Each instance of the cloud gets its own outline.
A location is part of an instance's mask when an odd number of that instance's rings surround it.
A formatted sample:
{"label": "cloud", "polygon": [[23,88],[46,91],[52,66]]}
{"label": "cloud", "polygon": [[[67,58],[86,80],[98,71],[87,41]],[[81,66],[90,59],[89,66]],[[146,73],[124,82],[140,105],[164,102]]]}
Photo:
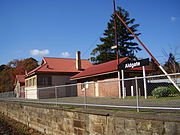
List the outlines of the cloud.
{"label": "cloud", "polygon": [[170,18],[171,22],[175,22],[177,19],[178,18],[173,16]]}
{"label": "cloud", "polygon": [[35,50],[30,50],[31,55],[36,56],[40,56],[49,54],[49,50],[47,49],[42,50],[34,49]]}
{"label": "cloud", "polygon": [[59,55],[62,57],[68,57],[72,55],[68,52],[63,52]]}

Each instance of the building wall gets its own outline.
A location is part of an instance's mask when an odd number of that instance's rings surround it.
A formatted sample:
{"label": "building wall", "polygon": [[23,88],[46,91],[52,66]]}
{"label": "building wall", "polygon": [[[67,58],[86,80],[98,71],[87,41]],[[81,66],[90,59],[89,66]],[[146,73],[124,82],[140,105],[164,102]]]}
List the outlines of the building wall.
{"label": "building wall", "polygon": [[87,84],[85,85],[81,83],[78,83],[77,88],[77,95],[81,97],[85,96],[84,95],[85,90],[86,88],[86,96],[90,97],[94,97],[95,95],[95,82],[91,81],[92,82],[88,82],[91,84]]}
{"label": "building wall", "polygon": [[[39,75],[35,75],[26,79],[25,97],[29,99],[36,99],[41,98],[39,99],[48,98],[64,97],[71,96],[77,96],[77,90],[76,86],[72,86],[68,87],[64,86],[62,88],[62,85],[67,85],[73,82],[71,81],[70,80],[71,75],[57,75],[45,74],[41,74]],[[39,79],[42,77],[49,77],[51,78],[51,82],[50,85],[40,85],[39,83]],[[57,86],[56,88],[53,86]],[[35,82],[32,82],[33,81]],[[61,87],[58,87],[59,86]]]}
{"label": "building wall", "polygon": [[[49,87],[51,88],[46,88],[49,86],[47,86],[43,89],[42,90],[42,86],[39,92],[40,96],[38,97],[43,98],[54,98],[59,97],[57,98],[64,97],[77,96],[77,90],[76,86],[68,86],[67,88],[67,85],[69,85],[74,82],[69,81],[71,76],[69,75],[53,75],[51,76],[52,80],[52,86]],[[54,87],[55,85],[56,87],[56,88]]]}
{"label": "building wall", "polygon": [[[95,82],[91,81],[89,83],[91,84],[88,84],[88,88],[86,88],[86,95],[89,97],[118,97],[119,95],[119,82],[115,80],[117,80],[117,78],[114,78],[110,79],[105,79],[100,81],[114,81],[112,82],[101,82],[93,81]],[[80,84],[77,86],[78,96],[84,96],[84,89],[83,84]]]}
{"label": "building wall", "polygon": [[19,98],[20,96],[20,84],[18,80],[15,85],[15,89],[14,90],[16,94],[16,97]]}
{"label": "building wall", "polygon": [[58,85],[62,85],[70,83],[70,77],[72,76],[64,75],[53,75],[52,78],[52,85],[57,86]]}
{"label": "building wall", "polygon": [[25,98],[30,99],[37,99],[38,97],[37,93],[37,89],[26,89],[25,92]]}
{"label": "building wall", "polygon": [[35,75],[30,77],[29,77],[25,79],[25,98],[30,99],[37,99],[38,98],[37,91],[37,75]]}
{"label": "building wall", "polygon": [[77,96],[77,90],[76,86],[66,86],[72,84],[72,83],[76,83],[76,81],[74,82],[70,80],[71,75],[62,75],[60,76],[52,76],[52,84],[56,86],[60,85],[60,87],[57,87],[57,96],[60,97],[66,97],[73,96]]}
{"label": "building wall", "polygon": [[35,75],[30,77],[29,77],[25,79],[25,89],[32,89],[37,88],[37,75]]}
{"label": "building wall", "polygon": [[120,112],[120,113],[116,112],[116,113],[89,111],[90,110],[85,111],[85,110],[82,111],[74,109],[72,110],[52,108],[46,108],[42,106],[38,108],[39,107],[28,106],[24,104],[20,104],[11,102],[0,102],[0,112],[7,116],[27,125],[28,126],[35,129],[39,131],[45,135],[180,135],[180,118],[176,115],[159,115],[155,113],[132,113],[128,112],[124,113]]}
{"label": "building wall", "polygon": [[21,84],[18,80],[15,85],[15,89],[14,90],[16,94],[16,97],[19,98],[24,98],[24,92],[25,88],[24,84]]}
{"label": "building wall", "polygon": [[21,90],[20,89],[20,84],[18,80],[15,85],[15,91]]}
{"label": "building wall", "polygon": [[107,79],[103,81],[113,81],[111,82],[107,82],[99,83],[99,91],[100,97],[118,97],[119,95],[119,81],[115,81],[118,79],[116,78],[112,78],[114,79]]}
{"label": "building wall", "polygon": [[[88,97],[119,97],[119,89],[120,91],[121,98],[123,96],[122,87],[122,81],[119,82],[117,78],[112,77],[107,78],[105,77],[103,78],[94,78],[87,80],[89,79],[79,80],[79,83],[82,83],[77,86],[78,96],[84,96],[83,87],[83,83],[87,82],[86,81],[91,83],[92,82],[93,82],[92,84],[91,85],[90,83],[88,88],[86,88],[86,92]],[[125,93],[125,97],[128,96],[136,96],[136,88],[135,79],[130,79],[132,80],[126,80],[124,81]],[[137,80],[138,88],[138,92],[139,96],[144,96],[144,86],[143,79],[139,79]],[[148,86],[150,85],[147,83],[146,82],[147,86],[147,93],[150,94],[151,92],[150,93]],[[94,80],[96,81],[91,81]]]}
{"label": "building wall", "polygon": [[51,85],[38,85],[39,90],[38,95],[39,93],[39,98],[49,98],[64,97],[66,96],[66,87],[56,87],[56,88],[53,86],[57,86],[64,85],[70,82],[69,80],[70,76],[60,75],[48,75],[44,74],[42,75],[38,75],[38,78],[43,77],[50,77],[51,79]]}

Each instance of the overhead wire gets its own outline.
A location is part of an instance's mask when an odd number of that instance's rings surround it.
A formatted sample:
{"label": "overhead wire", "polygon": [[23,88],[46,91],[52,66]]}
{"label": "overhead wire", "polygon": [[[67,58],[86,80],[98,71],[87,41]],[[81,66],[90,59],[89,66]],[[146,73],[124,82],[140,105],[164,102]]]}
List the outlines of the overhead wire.
{"label": "overhead wire", "polygon": [[99,40],[103,33],[101,33],[90,45],[82,54],[82,58],[86,53],[87,55],[87,51],[88,53],[91,48],[92,50],[92,48],[97,42]]}

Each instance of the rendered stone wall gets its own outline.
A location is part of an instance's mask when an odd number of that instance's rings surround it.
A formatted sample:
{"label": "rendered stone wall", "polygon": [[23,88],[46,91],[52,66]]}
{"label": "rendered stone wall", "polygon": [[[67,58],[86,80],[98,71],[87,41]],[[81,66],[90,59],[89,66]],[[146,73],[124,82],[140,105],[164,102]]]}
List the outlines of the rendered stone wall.
{"label": "rendered stone wall", "polygon": [[180,118],[175,116],[170,117],[166,116],[162,117],[158,116],[143,114],[135,114],[137,113],[131,114],[113,114],[98,112],[83,111],[56,109],[48,109],[48,108],[28,106],[10,102],[0,102],[0,112],[1,112],[10,117],[29,126],[30,127],[36,129],[44,134],[53,135],[180,135]]}

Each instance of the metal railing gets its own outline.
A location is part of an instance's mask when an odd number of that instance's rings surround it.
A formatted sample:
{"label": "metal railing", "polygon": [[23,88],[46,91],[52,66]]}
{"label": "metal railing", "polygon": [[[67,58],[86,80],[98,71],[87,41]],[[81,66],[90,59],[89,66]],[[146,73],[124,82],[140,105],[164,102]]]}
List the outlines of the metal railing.
{"label": "metal railing", "polygon": [[[0,93],[0,100],[4,100],[13,101],[34,103],[45,104],[50,104],[70,106],[76,106],[80,107],[81,106],[85,108],[89,107],[106,109],[108,108],[115,109],[119,108],[119,110],[128,109],[136,109],[137,111],[142,110],[157,110],[176,111],[180,111],[180,92],[176,90],[176,89],[167,78],[167,75],[155,75],[153,76],[137,77],[133,78],[117,79],[117,78],[100,81],[95,82],[93,81],[82,83],[54,86],[39,88],[35,88],[27,89],[22,91],[18,90],[13,92],[6,92]],[[179,87],[180,83],[180,73],[173,74],[168,74],[174,81]]]}

